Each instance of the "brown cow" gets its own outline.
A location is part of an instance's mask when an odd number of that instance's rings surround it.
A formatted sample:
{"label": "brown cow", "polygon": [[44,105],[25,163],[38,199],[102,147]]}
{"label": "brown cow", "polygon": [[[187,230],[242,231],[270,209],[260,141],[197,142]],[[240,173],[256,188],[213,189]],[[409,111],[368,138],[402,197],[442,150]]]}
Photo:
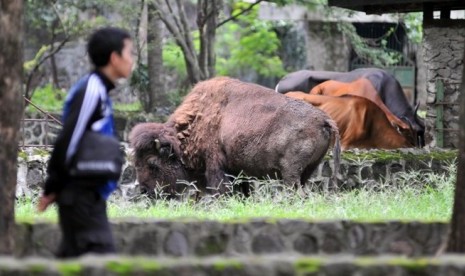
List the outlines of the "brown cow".
{"label": "brown cow", "polygon": [[394,128],[398,129],[403,136],[410,140],[411,145],[415,147],[416,141],[415,134],[411,127],[391,112],[383,102],[370,81],[365,78],[360,78],[354,81],[346,83],[332,80],[326,81],[314,87],[310,92],[310,94],[318,95],[335,96],[352,95],[362,97],[367,99],[378,106],[385,114],[390,123]]}
{"label": "brown cow", "polygon": [[329,116],[317,108],[302,102],[277,93],[270,89],[260,86],[225,77],[220,77],[198,83],[186,97],[182,103],[164,124],[156,123],[142,123],[134,127],[130,134],[130,142],[135,151],[135,164],[140,185],[148,192],[163,186],[163,191],[173,195],[177,192],[176,180],[196,181],[198,186],[208,191],[217,190],[221,193],[225,192],[224,182],[229,181],[225,174],[236,175],[242,172],[250,176],[281,178],[288,185],[304,184],[322,159],[331,144],[335,142],[334,151],[335,163],[338,167],[340,149],[338,131],[335,123]]}
{"label": "brown cow", "polygon": [[407,138],[402,135],[392,126],[382,110],[372,102],[362,97],[349,95],[337,97],[318,95],[313,95],[301,92],[288,92],[284,95],[297,99],[303,100],[319,108],[327,113],[337,123],[341,137],[341,146],[343,150],[353,148],[367,148],[365,149],[376,148],[391,149],[414,146]]}
{"label": "brown cow", "polygon": [[424,136],[425,127],[423,121],[416,115],[418,105],[414,108],[409,104],[401,86],[399,82],[392,74],[385,70],[377,68],[361,68],[348,72],[315,71],[303,70],[293,72],[283,77],[276,86],[276,91],[280,93],[284,94],[290,91],[299,91],[307,93],[317,85],[329,80],[333,80],[348,83],[360,78],[364,78],[369,80],[388,109],[395,115],[410,126],[414,133],[417,147],[423,147],[425,143]]}

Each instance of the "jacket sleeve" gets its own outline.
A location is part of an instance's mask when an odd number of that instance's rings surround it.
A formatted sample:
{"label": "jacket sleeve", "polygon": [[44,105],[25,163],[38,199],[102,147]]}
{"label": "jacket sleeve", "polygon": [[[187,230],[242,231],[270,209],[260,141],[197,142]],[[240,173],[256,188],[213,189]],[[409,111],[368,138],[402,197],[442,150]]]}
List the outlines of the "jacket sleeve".
{"label": "jacket sleeve", "polygon": [[47,168],[47,177],[44,188],[44,196],[53,193],[57,193],[63,188],[65,180],[69,178],[68,172],[68,168],[73,156],[77,149],[80,140],[85,130],[90,128],[91,124],[95,121],[100,112],[98,107],[101,105],[99,87],[94,84],[95,80],[90,78],[87,85],[75,94],[69,105],[69,112],[63,123],[63,127],[55,142]]}

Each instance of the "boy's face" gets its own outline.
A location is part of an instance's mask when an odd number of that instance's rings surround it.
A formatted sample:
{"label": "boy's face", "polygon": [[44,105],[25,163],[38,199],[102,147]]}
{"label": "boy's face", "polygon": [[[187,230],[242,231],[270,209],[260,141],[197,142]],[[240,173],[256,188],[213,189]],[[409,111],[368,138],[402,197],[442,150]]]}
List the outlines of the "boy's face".
{"label": "boy's face", "polygon": [[132,51],[133,53],[133,44],[131,40],[129,39],[125,39],[124,42],[124,47],[122,51],[120,56],[117,52],[112,53],[112,57],[111,59],[114,69],[118,75],[119,78],[128,78],[131,74],[134,61]]}

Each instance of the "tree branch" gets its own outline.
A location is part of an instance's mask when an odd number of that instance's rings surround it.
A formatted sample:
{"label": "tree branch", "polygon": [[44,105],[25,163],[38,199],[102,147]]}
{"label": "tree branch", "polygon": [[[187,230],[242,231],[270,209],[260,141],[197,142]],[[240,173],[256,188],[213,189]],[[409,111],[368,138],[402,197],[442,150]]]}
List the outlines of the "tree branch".
{"label": "tree branch", "polygon": [[160,8],[160,3],[154,1],[154,2],[151,3],[155,6],[154,7],[158,13],[159,18],[163,21],[168,30],[173,36],[176,42],[176,43],[181,49],[183,53],[187,63],[193,66],[195,66],[196,61],[192,55],[196,53],[192,53],[179,29],[175,26],[175,24],[168,20],[165,13],[162,13],[161,6]]}
{"label": "tree branch", "polygon": [[183,29],[183,27],[176,16],[175,15],[174,11],[171,5],[169,0],[165,0],[166,6],[168,7],[169,13],[173,18],[173,20],[175,24],[179,31],[179,33],[183,34],[185,33],[185,29]]}
{"label": "tree branch", "polygon": [[141,57],[142,47],[140,41],[140,27],[141,19],[143,11],[145,4],[146,1],[145,0],[141,0],[140,2],[139,13],[137,17],[136,16],[135,33],[135,38],[137,53],[137,62],[139,66],[141,63]]}
{"label": "tree branch", "polygon": [[159,18],[163,21],[168,30],[173,36],[176,42],[181,48],[183,52],[189,51],[188,50],[188,48],[183,39],[183,35],[181,34],[181,30],[175,26],[175,24],[168,20],[165,13],[163,13],[161,9],[161,5],[157,2],[153,1],[155,2],[152,2],[153,6],[158,14]]}
{"label": "tree branch", "polygon": [[250,4],[250,6],[244,9],[243,9],[238,13],[237,14],[230,17],[224,20],[216,25],[216,28],[218,28],[223,25],[230,21],[231,21],[244,14],[245,13],[249,12],[255,6],[264,1],[265,0],[258,0],[254,3]]}
{"label": "tree branch", "polygon": [[31,99],[33,94],[29,95],[32,78],[36,72],[45,61],[53,56],[59,51],[60,51],[63,46],[70,40],[70,36],[66,36],[64,40],[62,40],[58,46],[52,51],[47,55],[42,58],[33,68],[28,75],[25,92],[25,97],[29,99]]}
{"label": "tree branch", "polygon": [[183,27],[184,32],[183,34],[187,45],[191,51],[191,53],[194,58],[196,63],[197,63],[197,59],[195,47],[193,41],[193,39],[190,32],[189,25],[187,21],[187,16],[184,10],[183,4],[182,4],[180,0],[176,0],[177,5],[178,9],[178,13],[180,18],[181,23]]}

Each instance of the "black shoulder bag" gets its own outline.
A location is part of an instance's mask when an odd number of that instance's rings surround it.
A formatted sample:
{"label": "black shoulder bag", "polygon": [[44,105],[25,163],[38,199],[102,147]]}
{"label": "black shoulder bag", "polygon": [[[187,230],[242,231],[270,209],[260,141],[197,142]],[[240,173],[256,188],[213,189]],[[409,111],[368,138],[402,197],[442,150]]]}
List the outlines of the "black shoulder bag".
{"label": "black shoulder bag", "polygon": [[69,172],[71,177],[78,178],[88,178],[99,179],[118,180],[121,174],[124,160],[124,156],[117,138],[92,131],[85,131],[83,135],[75,155],[71,163]]}

